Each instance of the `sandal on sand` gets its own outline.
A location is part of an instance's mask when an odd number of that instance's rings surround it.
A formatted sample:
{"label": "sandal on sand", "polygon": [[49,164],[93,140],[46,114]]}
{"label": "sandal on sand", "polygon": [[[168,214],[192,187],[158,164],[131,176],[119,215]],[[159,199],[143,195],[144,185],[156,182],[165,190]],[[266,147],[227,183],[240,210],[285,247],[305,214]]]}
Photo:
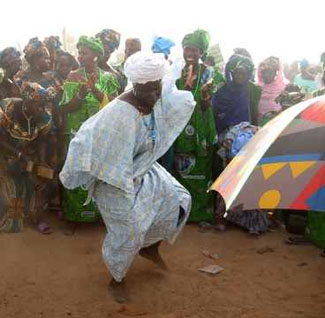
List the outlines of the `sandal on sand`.
{"label": "sandal on sand", "polygon": [[45,222],[39,222],[37,226],[38,231],[41,233],[46,235],[49,234],[53,233],[53,231],[51,227]]}
{"label": "sandal on sand", "polygon": [[285,242],[286,244],[295,245],[312,245],[312,242],[308,239],[302,236],[290,236],[292,237],[288,237],[287,241],[286,239]]}

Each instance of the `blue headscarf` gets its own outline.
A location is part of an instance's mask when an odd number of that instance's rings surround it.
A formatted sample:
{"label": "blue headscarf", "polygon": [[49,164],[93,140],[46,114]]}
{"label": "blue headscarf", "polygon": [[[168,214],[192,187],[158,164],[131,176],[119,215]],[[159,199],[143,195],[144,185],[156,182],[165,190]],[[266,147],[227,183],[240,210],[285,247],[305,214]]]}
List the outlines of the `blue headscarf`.
{"label": "blue headscarf", "polygon": [[303,58],[300,62],[300,68],[302,69],[306,69],[309,65],[309,61],[308,60],[304,58],[304,60]]}
{"label": "blue headscarf", "polygon": [[151,49],[153,53],[162,53],[166,56],[169,56],[171,47],[175,46],[175,43],[171,40],[167,38],[160,37],[156,37],[154,40],[154,42]]}
{"label": "blue headscarf", "polygon": [[[250,102],[248,84],[253,72],[254,68],[252,60],[244,55],[233,54],[226,65],[225,72],[226,84],[213,95],[212,102],[215,121],[218,134],[222,133],[228,128],[245,121],[250,122]],[[242,68],[246,74],[245,79],[241,85],[233,83],[233,74],[238,68]]]}

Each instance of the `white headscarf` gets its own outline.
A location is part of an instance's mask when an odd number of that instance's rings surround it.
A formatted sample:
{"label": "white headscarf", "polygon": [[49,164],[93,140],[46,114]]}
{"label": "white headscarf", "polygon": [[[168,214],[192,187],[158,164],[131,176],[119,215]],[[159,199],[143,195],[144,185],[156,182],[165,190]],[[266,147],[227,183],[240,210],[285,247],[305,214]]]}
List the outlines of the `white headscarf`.
{"label": "white headscarf", "polygon": [[124,70],[125,74],[129,80],[133,83],[144,84],[148,82],[160,80],[167,74],[168,70],[168,63],[165,58],[164,54],[158,53],[152,53],[140,51],[128,57],[124,66]]}

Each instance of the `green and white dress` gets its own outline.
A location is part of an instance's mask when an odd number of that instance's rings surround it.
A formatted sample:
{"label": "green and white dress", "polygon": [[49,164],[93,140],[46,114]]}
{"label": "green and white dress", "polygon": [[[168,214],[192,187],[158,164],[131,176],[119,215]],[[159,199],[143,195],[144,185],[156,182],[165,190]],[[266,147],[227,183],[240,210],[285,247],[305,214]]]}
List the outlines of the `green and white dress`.
{"label": "green and white dress", "polygon": [[[66,220],[74,222],[95,222],[101,217],[95,205],[91,202],[84,206],[84,204],[87,198],[87,191],[86,191],[80,187],[73,190],[63,190],[63,204],[64,216]],[[65,129],[66,146],[68,146],[70,142],[83,123],[89,118],[97,113],[103,105],[97,99],[93,93],[89,92],[86,96],[80,108],[76,112],[66,114]],[[98,68],[98,79],[95,85],[97,89],[106,95],[110,99],[111,96],[116,96],[119,89],[119,84],[112,74],[105,72]],[[85,83],[74,81],[66,81],[64,84],[64,92],[60,103],[60,107],[64,107],[78,94],[80,87]],[[81,70],[86,80],[87,78],[86,72],[82,68]]]}
{"label": "green and white dress", "polygon": [[[178,181],[191,193],[192,199],[192,208],[189,220],[194,221],[212,220],[213,216],[213,203],[212,196],[208,195],[207,191],[213,180],[212,173],[213,149],[213,145],[216,139],[216,130],[211,104],[205,112],[201,107],[202,103],[201,88],[209,78],[204,76],[206,70],[204,66],[200,64],[196,81],[193,86],[192,93],[196,102],[195,108],[190,120],[183,131],[174,143],[174,167]],[[177,85],[179,89],[184,89],[184,78],[177,80]]]}

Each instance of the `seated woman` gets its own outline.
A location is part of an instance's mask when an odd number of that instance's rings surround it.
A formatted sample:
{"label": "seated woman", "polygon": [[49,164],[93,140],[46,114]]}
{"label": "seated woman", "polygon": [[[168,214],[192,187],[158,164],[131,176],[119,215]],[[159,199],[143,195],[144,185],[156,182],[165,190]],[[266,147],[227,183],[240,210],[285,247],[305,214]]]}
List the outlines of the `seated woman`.
{"label": "seated woman", "polygon": [[0,188],[1,194],[2,204],[0,204],[0,231],[5,232],[18,232],[22,230],[24,216],[29,216],[40,232],[46,234],[50,233],[51,229],[46,223],[41,221],[41,214],[48,200],[47,186],[50,181],[54,179],[54,171],[49,165],[48,155],[46,151],[48,143],[48,136],[51,131],[52,121],[52,117],[48,110],[47,104],[53,100],[54,95],[51,89],[46,90],[36,83],[28,83],[22,89],[22,99],[18,98],[11,98],[2,100],[0,106],[0,146],[2,150],[0,155],[1,169],[2,175],[0,172],[1,184]]}
{"label": "seated woman", "polygon": [[279,58],[271,56],[266,59],[260,63],[257,73],[258,79],[258,84],[262,89],[262,93],[258,108],[258,122],[261,126],[265,124],[269,119],[273,117],[282,110],[281,105],[275,102],[276,98],[285,88],[288,81],[284,77],[282,67]]}
{"label": "seated woman", "polygon": [[[66,149],[70,141],[79,129],[83,122],[94,115],[110,101],[118,95],[119,85],[114,76],[110,73],[105,72],[98,67],[97,62],[100,56],[104,54],[102,43],[99,39],[91,37],[81,36],[77,44],[78,52],[78,57],[81,67],[74,71],[70,72],[64,84],[64,89],[62,98],[60,104],[61,112],[63,116],[64,125],[65,143]],[[83,205],[87,197],[87,192],[80,188],[69,191],[64,191],[63,196],[63,202],[64,216],[66,220],[74,222],[93,222],[99,219],[100,215],[95,207],[92,203],[85,206]]]}

